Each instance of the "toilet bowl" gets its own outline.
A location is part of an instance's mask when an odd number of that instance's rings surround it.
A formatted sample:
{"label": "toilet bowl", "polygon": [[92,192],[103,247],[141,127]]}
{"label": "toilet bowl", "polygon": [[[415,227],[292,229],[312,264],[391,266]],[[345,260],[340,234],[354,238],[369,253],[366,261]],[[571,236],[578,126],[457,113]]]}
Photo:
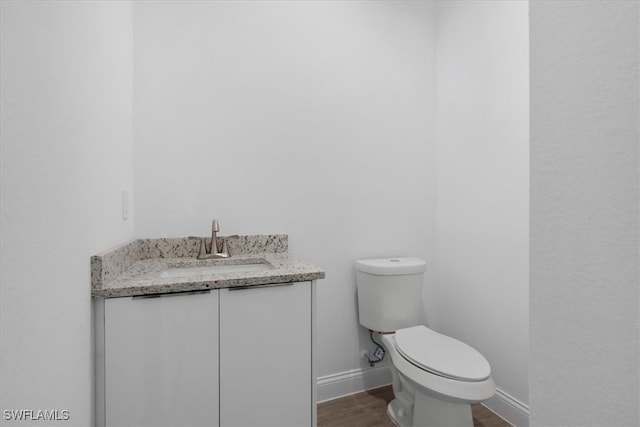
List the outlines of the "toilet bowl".
{"label": "toilet bowl", "polygon": [[481,403],[495,394],[495,386],[488,361],[477,351],[467,344],[432,330],[419,323],[422,307],[422,288],[426,262],[417,258],[383,258],[356,261],[359,319],[361,324],[369,330],[376,332],[389,357],[394,399],[389,403],[387,413],[391,420],[399,427],[436,426],[473,426],[470,404]]}
{"label": "toilet bowl", "polygon": [[[482,355],[466,344],[421,326],[399,330],[395,333],[381,335],[381,340],[391,360],[392,380],[395,399],[389,405],[388,414],[394,423],[400,427],[423,426],[473,426],[470,405],[485,401],[495,393],[495,384],[490,374],[489,364]],[[446,347],[437,347],[444,342]],[[429,347],[434,351],[428,352]]]}

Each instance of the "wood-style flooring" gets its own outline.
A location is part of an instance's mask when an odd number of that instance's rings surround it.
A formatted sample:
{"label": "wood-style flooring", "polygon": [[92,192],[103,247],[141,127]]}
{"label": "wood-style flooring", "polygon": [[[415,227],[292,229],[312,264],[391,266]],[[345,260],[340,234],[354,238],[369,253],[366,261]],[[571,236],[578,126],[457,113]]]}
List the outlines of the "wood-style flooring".
{"label": "wood-style flooring", "polygon": [[[391,386],[371,390],[318,404],[318,427],[395,427],[386,414],[387,405],[393,398],[393,392]],[[507,422],[482,405],[472,405],[474,427],[512,427]]]}

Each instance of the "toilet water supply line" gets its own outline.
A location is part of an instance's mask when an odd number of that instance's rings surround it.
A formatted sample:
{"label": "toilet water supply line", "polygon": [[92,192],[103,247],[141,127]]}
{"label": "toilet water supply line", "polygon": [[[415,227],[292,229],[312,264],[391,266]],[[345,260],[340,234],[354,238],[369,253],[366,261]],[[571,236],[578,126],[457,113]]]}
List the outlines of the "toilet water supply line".
{"label": "toilet water supply line", "polygon": [[369,330],[370,334],[370,338],[373,343],[377,345],[373,353],[374,359],[370,358],[368,354],[366,355],[366,359],[370,366],[370,367],[374,367],[376,363],[383,361],[385,356],[385,351],[381,344],[376,341],[373,336],[374,332],[373,330]]}

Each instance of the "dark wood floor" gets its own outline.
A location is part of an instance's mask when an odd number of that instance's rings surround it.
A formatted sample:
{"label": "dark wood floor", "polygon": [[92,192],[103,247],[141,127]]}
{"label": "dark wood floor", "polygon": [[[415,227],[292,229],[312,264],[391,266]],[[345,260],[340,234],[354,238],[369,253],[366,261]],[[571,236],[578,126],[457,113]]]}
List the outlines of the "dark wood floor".
{"label": "dark wood floor", "polygon": [[[395,427],[386,414],[387,405],[393,398],[392,386],[387,386],[318,404],[318,427]],[[511,425],[482,405],[472,405],[474,427],[511,427]]]}

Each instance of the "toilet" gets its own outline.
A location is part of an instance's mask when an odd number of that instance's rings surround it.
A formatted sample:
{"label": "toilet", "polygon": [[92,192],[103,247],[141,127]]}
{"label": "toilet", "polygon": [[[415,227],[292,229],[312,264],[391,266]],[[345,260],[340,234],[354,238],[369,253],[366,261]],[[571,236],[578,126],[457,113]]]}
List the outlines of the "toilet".
{"label": "toilet", "polygon": [[394,398],[388,405],[387,414],[398,427],[473,426],[471,405],[485,401],[495,394],[495,386],[488,361],[477,351],[465,343],[432,330],[422,324],[422,291],[426,262],[420,258],[402,257],[358,260],[355,264],[357,281],[359,323],[377,335],[389,358]]}

